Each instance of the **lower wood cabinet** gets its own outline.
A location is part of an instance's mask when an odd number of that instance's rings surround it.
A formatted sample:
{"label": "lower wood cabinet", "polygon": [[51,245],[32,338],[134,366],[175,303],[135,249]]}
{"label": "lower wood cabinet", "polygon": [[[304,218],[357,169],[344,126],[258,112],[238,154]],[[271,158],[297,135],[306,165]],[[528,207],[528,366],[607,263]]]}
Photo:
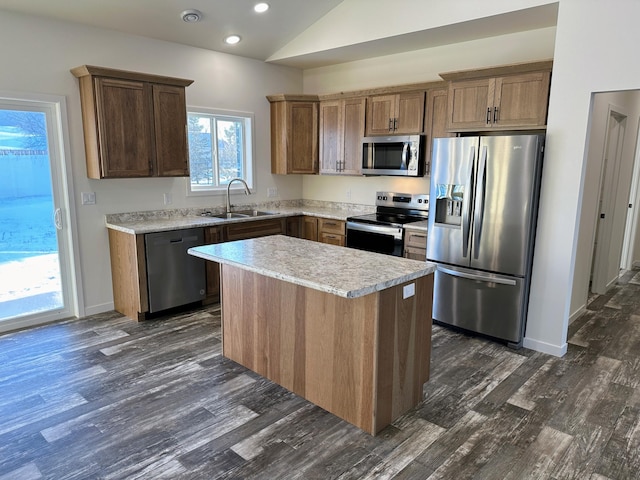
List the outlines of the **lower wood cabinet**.
{"label": "lower wood cabinet", "polygon": [[415,260],[426,261],[427,232],[423,230],[413,230],[409,227],[405,227],[404,250],[404,257]]}
{"label": "lower wood cabinet", "polygon": [[291,237],[302,238],[302,223],[303,216],[295,216],[293,217],[288,217],[285,219],[286,223],[286,235]]}
{"label": "lower wood cabinet", "polygon": [[305,216],[303,219],[303,227],[302,238],[319,242],[341,246],[346,246],[346,224],[344,221],[317,217]]}

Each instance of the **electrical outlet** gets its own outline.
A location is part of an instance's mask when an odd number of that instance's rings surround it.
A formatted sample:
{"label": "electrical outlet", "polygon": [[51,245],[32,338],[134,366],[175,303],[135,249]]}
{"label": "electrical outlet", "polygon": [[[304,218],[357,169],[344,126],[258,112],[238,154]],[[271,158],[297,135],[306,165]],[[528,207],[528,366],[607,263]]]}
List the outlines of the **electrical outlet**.
{"label": "electrical outlet", "polygon": [[278,193],[277,192],[277,188],[273,187],[271,187],[267,189],[267,197],[272,198],[272,197],[276,197]]}
{"label": "electrical outlet", "polygon": [[351,189],[347,189],[346,192],[346,197],[349,201],[351,199],[351,195],[352,195]]}
{"label": "electrical outlet", "polygon": [[164,205],[171,205],[172,203],[172,194],[170,193],[164,193],[163,196]]}
{"label": "electrical outlet", "polygon": [[82,192],[81,195],[81,201],[82,205],[95,205],[96,203],[96,196],[95,192]]}

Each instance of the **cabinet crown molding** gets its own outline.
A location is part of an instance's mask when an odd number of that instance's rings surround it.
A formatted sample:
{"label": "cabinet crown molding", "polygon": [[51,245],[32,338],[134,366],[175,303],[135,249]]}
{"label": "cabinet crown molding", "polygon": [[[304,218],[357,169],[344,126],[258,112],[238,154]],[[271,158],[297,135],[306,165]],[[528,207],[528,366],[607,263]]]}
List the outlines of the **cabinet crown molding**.
{"label": "cabinet crown molding", "polygon": [[539,71],[552,71],[553,59],[535,62],[520,63],[477,69],[464,70],[441,73],[439,74],[442,79],[448,81],[452,81],[474,79],[501,76]]}
{"label": "cabinet crown molding", "polygon": [[288,101],[308,101],[315,102],[319,101],[318,95],[302,94],[275,94],[271,95],[267,95],[266,97],[269,102]]}
{"label": "cabinet crown molding", "polygon": [[136,81],[140,81],[171,85],[186,87],[192,84],[193,80],[179,78],[159,75],[142,73],[89,65],[83,65],[70,69],[71,73],[78,78],[89,76],[95,76],[122,79]]}

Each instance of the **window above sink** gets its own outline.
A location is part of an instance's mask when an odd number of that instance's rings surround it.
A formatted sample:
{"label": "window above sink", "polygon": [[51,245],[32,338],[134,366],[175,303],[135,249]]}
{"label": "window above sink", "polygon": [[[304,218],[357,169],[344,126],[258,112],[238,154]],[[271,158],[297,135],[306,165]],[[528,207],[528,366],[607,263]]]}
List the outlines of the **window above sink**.
{"label": "window above sink", "polygon": [[[254,117],[252,113],[212,109],[200,107],[188,107],[188,125],[190,180],[187,184],[187,196],[214,195],[224,193],[229,182],[235,178],[241,178],[248,184],[249,188],[253,188],[253,124]],[[237,186],[232,186],[232,190],[236,190]]]}

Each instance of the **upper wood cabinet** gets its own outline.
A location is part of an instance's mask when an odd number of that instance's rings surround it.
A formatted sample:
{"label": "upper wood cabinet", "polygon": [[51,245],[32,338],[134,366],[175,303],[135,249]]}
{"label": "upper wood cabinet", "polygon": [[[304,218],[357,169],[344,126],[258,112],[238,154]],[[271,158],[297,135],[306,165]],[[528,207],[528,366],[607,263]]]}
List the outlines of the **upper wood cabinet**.
{"label": "upper wood cabinet", "polygon": [[446,87],[429,89],[426,94],[425,117],[425,156],[426,166],[425,173],[430,174],[431,157],[433,142],[434,138],[448,137],[452,135],[448,129],[447,120],[448,98],[448,88]]}
{"label": "upper wood cabinet", "polygon": [[271,95],[267,97],[271,105],[271,172],[275,174],[318,174],[318,101],[317,96],[309,95]]}
{"label": "upper wood cabinet", "polygon": [[367,99],[367,111],[366,136],[397,134],[418,134],[423,132],[425,91],[372,96]]}
{"label": "upper wood cabinet", "polygon": [[122,178],[160,176],[189,176],[188,159],[187,121],[185,87],[191,84],[192,80],[181,79],[84,65],[70,70],[79,80],[88,178]]}
{"label": "upper wood cabinet", "polygon": [[[538,62],[540,63],[500,67],[475,72],[478,78],[473,78],[474,72],[455,72],[451,74],[440,74],[444,79],[452,78],[449,88],[448,109],[448,130],[453,131],[514,130],[545,127],[546,123],[551,66],[550,62]],[[496,73],[505,72],[510,73],[505,75],[486,76],[492,72]],[[461,74],[465,78],[455,79],[456,74]],[[518,69],[529,70],[521,73],[515,73]],[[537,67],[540,71],[529,71]]]}
{"label": "upper wood cabinet", "polygon": [[361,175],[362,139],[364,135],[366,99],[361,97],[338,100],[320,101],[320,174]]}

